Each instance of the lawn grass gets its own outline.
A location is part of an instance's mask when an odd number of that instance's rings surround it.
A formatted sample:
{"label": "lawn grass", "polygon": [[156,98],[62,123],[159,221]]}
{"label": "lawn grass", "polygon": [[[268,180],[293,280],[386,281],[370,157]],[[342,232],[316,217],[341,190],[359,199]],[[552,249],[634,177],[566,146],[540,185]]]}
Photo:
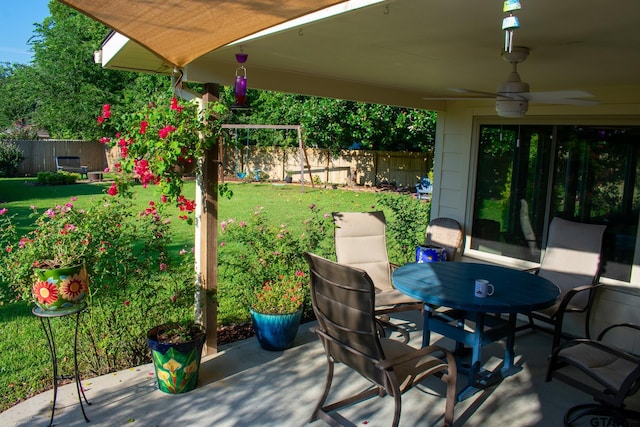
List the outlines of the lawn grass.
{"label": "lawn grass", "polygon": [[[0,412],[5,410],[16,403],[51,387],[51,361],[39,320],[31,314],[31,306],[25,302],[0,305]],[[375,192],[317,188],[306,185],[302,193],[300,185],[279,185],[251,183],[232,183],[233,199],[220,198],[218,212],[219,222],[232,218],[238,220],[247,219],[257,207],[262,207],[264,214],[295,229],[301,221],[309,216],[309,208],[313,203],[324,213],[335,211],[363,211],[376,209]],[[35,186],[35,180],[26,178],[10,179],[0,179],[0,208],[8,208],[10,213],[17,214],[20,231],[25,232],[32,227],[29,216],[32,211],[31,206],[35,206],[40,212],[54,206],[66,203],[73,197],[78,197],[73,203],[80,208],[88,206],[91,199],[102,195],[111,183],[81,183],[65,186]],[[194,245],[194,227],[179,219],[178,209],[172,208],[168,211],[171,222],[172,237],[176,248]],[[150,200],[158,200],[160,195],[156,187],[144,189],[139,186],[134,188],[134,201],[142,211]],[[60,336],[71,336],[70,322],[60,322]],[[59,355],[71,355],[71,343],[58,346]],[[195,182],[188,182],[184,190],[187,195],[195,193]]]}

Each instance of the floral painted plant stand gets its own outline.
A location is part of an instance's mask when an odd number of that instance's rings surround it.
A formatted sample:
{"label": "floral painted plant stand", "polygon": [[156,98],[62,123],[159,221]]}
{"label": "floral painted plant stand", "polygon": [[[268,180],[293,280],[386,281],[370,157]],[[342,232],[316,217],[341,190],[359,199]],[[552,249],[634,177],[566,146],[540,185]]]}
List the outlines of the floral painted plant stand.
{"label": "floral painted plant stand", "polygon": [[[75,378],[75,381],[80,405],[85,421],[90,422],[85,412],[82,398],[89,406],[91,403],[87,399],[81,386],[81,382],[78,370],[77,345],[79,318],[81,313],[88,305],[84,302],[75,306],[54,311],[48,310],[44,310],[39,307],[32,308],[32,313],[40,319],[48,343],[53,365],[53,398],[50,422],[48,426],[52,426],[54,417],[57,394],[58,382],[67,379]],[[58,368],[56,346],[54,335],[54,330],[51,324],[51,318],[60,318],[73,315],[75,314],[75,324],[74,348],[74,376],[59,375]]]}

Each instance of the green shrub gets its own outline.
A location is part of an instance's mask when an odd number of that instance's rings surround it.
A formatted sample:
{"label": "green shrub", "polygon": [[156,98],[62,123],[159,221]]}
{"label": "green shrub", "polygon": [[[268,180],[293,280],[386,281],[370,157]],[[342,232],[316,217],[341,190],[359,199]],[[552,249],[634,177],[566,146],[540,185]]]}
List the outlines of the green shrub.
{"label": "green shrub", "polygon": [[424,203],[414,198],[401,194],[381,193],[376,198],[377,203],[386,209],[386,216],[387,224],[386,229],[389,257],[391,262],[401,265],[406,263],[415,261],[415,250],[417,246],[425,242],[425,236],[426,228],[430,219],[430,202]]}
{"label": "green shrub", "polygon": [[38,172],[37,177],[37,185],[66,185],[75,184],[79,177],[78,174],[61,171],[59,172],[50,172],[47,171],[43,172]]}
{"label": "green shrub", "polygon": [[[307,250],[322,256],[330,256],[334,254],[333,243],[333,224],[329,213],[322,214],[314,204],[310,205],[311,216],[303,221],[303,232],[292,232],[289,225],[268,220],[266,213],[260,208],[256,208],[246,220],[232,219],[220,222],[222,231],[219,237],[218,260],[218,293],[219,309],[218,320],[220,324],[229,324],[246,322],[249,318],[249,309],[253,302],[256,294],[266,283],[276,280],[281,276],[294,277],[297,271],[308,272],[308,267],[302,255]],[[309,297],[308,283],[305,283],[305,312],[308,316],[311,311],[311,303]]]}
{"label": "green shrub", "polygon": [[20,164],[24,159],[24,154],[17,145],[9,141],[0,141],[0,177],[13,177],[17,175],[17,171]]}
{"label": "green shrub", "polygon": [[[152,201],[141,213],[130,200],[119,197],[101,196],[93,199],[89,207],[78,211],[74,226],[88,233],[84,257],[89,277],[88,309],[83,313],[79,327],[80,339],[88,345],[81,355],[82,369],[97,375],[145,363],[150,361],[146,344],[146,332],[154,326],[171,321],[193,320],[195,283],[194,258],[191,250],[183,249],[178,253],[169,253],[171,241],[168,221],[164,219],[163,209],[165,205],[156,206]],[[21,269],[15,258],[28,235],[19,237],[8,226],[12,213],[3,208],[0,212],[0,222],[3,226],[0,232],[0,243],[3,247],[14,249],[0,251],[0,277],[14,277]],[[11,299],[29,297],[13,292]],[[64,208],[73,209],[73,198]],[[46,211],[57,216],[57,208]]]}

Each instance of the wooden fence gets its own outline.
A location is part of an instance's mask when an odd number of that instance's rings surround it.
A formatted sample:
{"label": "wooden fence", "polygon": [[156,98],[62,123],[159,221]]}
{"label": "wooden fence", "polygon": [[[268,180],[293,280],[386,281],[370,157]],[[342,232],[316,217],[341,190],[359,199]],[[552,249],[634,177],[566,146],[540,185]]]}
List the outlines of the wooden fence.
{"label": "wooden fence", "polygon": [[352,186],[352,185],[373,186],[380,184],[392,184],[412,187],[432,169],[432,156],[427,153],[397,152],[358,150],[346,150],[334,155],[325,149],[306,149],[310,170],[305,167],[306,160],[301,157],[298,149],[267,148],[251,146],[248,151],[248,159],[246,147],[237,151],[233,148],[225,147],[223,151],[223,168],[225,176],[241,176],[246,173],[245,179],[255,178],[256,170],[262,179],[283,181],[289,171],[294,182],[299,182],[303,170],[306,182],[312,179],[325,183]]}
{"label": "wooden fence", "polygon": [[[347,150],[335,155],[324,149],[306,149],[310,169],[305,168],[306,159],[301,160],[300,152],[298,148],[285,149],[277,147],[260,147],[250,146],[247,154],[246,146],[239,150],[227,145],[222,150],[222,169],[226,178],[237,177],[246,174],[245,179],[255,179],[256,171],[262,180],[283,181],[290,170],[294,182],[299,182],[302,169],[307,183],[311,179],[324,183],[352,186],[354,185],[373,186],[380,184],[392,184],[411,187],[432,168],[432,156],[428,153],[394,152],[385,151]],[[18,169],[19,176],[34,176],[41,171],[56,171],[55,156],[79,156],[82,165],[88,166],[88,171],[102,171],[117,161],[117,152],[98,142],[61,140],[45,140],[41,141],[17,141],[16,143],[26,156]]]}
{"label": "wooden fence", "polygon": [[14,141],[24,154],[25,158],[18,168],[18,172],[19,176],[35,176],[38,172],[45,171],[56,172],[56,167],[55,156],[79,156],[81,165],[86,165],[89,171],[102,171],[108,166],[107,157],[107,146],[98,142],[91,142],[72,140],[38,140],[36,141]]}

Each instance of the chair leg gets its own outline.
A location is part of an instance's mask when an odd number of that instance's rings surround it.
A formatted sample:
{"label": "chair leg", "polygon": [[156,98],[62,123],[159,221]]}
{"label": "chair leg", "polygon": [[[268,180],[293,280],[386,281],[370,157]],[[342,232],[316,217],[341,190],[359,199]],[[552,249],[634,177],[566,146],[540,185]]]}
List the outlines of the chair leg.
{"label": "chair leg", "polygon": [[395,408],[394,413],[394,417],[392,425],[393,427],[397,427],[399,424],[400,417],[401,413],[401,394],[399,390],[396,390],[394,397]]}
{"label": "chair leg", "polygon": [[326,358],[328,359],[328,367],[327,374],[325,382],[325,388],[321,397],[315,409],[309,422],[315,421],[318,417],[320,412],[322,411],[330,390],[332,382],[334,370],[334,362],[330,358]]}

